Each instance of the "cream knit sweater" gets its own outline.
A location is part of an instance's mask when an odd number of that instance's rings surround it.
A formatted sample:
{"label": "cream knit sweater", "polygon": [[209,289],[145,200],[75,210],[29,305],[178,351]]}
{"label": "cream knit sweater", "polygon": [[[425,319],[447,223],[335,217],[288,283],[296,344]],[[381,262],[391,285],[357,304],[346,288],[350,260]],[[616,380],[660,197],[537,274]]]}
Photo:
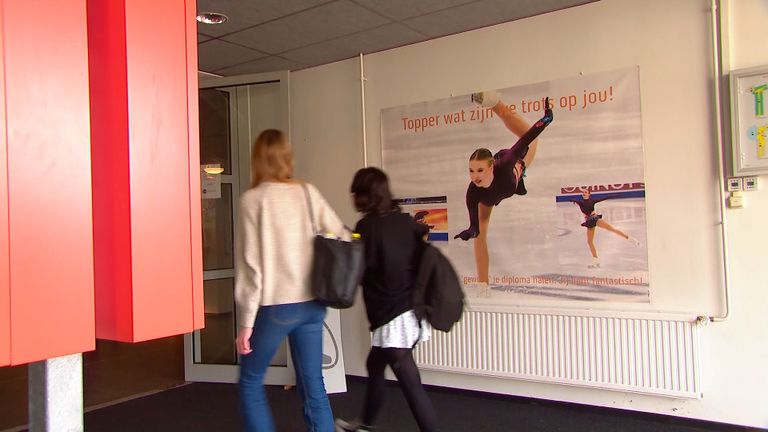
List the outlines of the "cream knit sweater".
{"label": "cream knit sweater", "polygon": [[[312,300],[309,279],[313,255],[313,233],[304,191],[300,183],[265,182],[241,195],[235,243],[235,296],[238,312],[238,324],[242,327],[253,327],[259,306],[295,303]],[[330,232],[345,237],[343,223],[314,186],[307,184],[313,208],[315,223],[321,233]]]}

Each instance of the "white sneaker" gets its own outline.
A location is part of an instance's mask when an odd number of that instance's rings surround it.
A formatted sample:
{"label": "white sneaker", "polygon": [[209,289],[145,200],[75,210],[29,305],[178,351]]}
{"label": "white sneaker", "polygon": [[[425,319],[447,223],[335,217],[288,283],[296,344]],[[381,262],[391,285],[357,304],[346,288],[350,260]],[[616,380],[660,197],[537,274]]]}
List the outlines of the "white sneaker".
{"label": "white sneaker", "polygon": [[500,94],[496,91],[490,90],[492,91],[485,91],[471,94],[471,101],[480,105],[484,107],[494,107],[500,100]]}
{"label": "white sneaker", "polygon": [[594,257],[592,263],[587,266],[587,267],[591,269],[595,269],[600,268],[600,264],[599,259],[595,258]]}
{"label": "white sneaker", "polygon": [[641,246],[641,242],[637,239],[633,237],[629,237],[628,240],[629,240],[635,244],[635,246]]}
{"label": "white sneaker", "polygon": [[475,284],[478,288],[477,297],[480,298],[487,298],[491,297],[490,286],[488,283],[483,282],[479,282]]}
{"label": "white sneaker", "polygon": [[373,430],[362,426],[356,422],[351,423],[341,419],[336,419],[334,424],[335,426],[335,432],[369,432]]}

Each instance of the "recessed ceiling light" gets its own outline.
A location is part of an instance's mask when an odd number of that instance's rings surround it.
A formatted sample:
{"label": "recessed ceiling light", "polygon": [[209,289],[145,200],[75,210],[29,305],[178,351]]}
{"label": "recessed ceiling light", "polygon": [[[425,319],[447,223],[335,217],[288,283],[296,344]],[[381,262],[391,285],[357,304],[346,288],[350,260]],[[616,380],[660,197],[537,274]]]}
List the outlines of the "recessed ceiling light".
{"label": "recessed ceiling light", "polygon": [[211,12],[202,12],[197,15],[197,21],[201,23],[208,24],[222,24],[229,20],[227,16],[219,13]]}

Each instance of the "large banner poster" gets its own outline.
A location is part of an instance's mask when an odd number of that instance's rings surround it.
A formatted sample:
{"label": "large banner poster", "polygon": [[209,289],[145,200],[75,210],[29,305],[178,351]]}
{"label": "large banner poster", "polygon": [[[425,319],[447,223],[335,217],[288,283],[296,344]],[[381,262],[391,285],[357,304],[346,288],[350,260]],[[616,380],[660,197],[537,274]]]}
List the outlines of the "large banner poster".
{"label": "large banner poster", "polygon": [[533,303],[545,300],[584,302],[649,302],[649,294],[639,76],[637,67],[489,91],[385,109],[381,111],[383,163],[402,208],[430,227],[429,240],[440,247],[457,268],[472,306]]}

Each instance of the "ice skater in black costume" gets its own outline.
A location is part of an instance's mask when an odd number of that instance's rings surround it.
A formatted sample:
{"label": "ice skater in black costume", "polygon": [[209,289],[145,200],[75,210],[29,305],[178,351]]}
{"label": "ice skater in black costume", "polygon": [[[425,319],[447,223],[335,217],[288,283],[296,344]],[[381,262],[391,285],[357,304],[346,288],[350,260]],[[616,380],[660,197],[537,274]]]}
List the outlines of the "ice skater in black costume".
{"label": "ice skater in black costume", "polygon": [[574,204],[578,205],[584,216],[584,222],[580,224],[587,229],[587,242],[593,259],[592,263],[587,266],[590,268],[599,268],[600,264],[596,248],[594,244],[594,238],[597,227],[607,230],[634,243],[638,246],[641,245],[639,241],[623,232],[602,219],[602,214],[598,214],[595,210],[595,205],[613,197],[609,195],[601,198],[592,199],[590,190],[582,191],[582,196],[580,200],[576,199],[572,200]]}
{"label": "ice skater in black costume", "polygon": [[535,156],[538,143],[537,137],[554,120],[548,97],[545,101],[545,115],[531,126],[516,112],[511,109],[501,101],[499,93],[487,91],[471,95],[472,101],[491,109],[510,131],[520,138],[511,148],[502,150],[494,154],[486,148],[480,148],[474,151],[469,159],[469,173],[471,181],[466,192],[466,202],[471,226],[454,237],[466,240],[474,239],[474,247],[477,270],[477,280],[481,287],[481,295],[489,295],[488,287],[489,275],[489,258],[487,242],[488,228],[492,209],[503,200],[514,195],[523,195],[527,193],[524,183],[524,176],[526,168],[530,167]]}

